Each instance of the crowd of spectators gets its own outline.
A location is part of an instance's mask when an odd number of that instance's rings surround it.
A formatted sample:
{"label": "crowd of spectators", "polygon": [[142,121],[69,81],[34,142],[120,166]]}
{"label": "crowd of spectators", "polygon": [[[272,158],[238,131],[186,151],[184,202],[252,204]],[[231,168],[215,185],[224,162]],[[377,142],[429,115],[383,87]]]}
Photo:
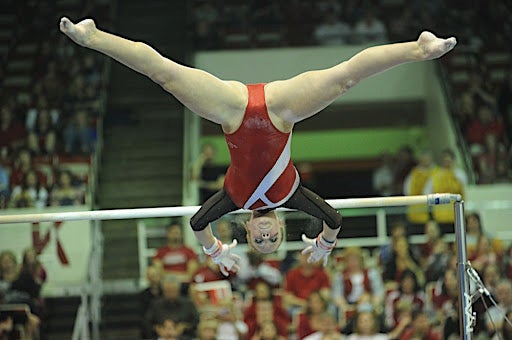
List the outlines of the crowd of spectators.
{"label": "crowd of spectators", "polygon": [[422,1],[330,0],[311,1],[303,0],[277,1],[243,1],[225,0],[214,2],[203,0],[194,0],[189,3],[191,40],[194,44],[193,48],[201,50],[208,49],[250,48],[284,46],[301,46],[341,44],[359,44],[406,40],[416,37],[422,29],[435,29],[440,34],[452,34],[457,36],[460,44],[480,47],[483,43],[498,46],[506,41],[512,30],[512,26],[509,19],[510,8],[502,2],[477,0],[473,1],[471,7],[462,2],[447,3],[440,1],[433,1],[426,5]]}
{"label": "crowd of spectators", "polygon": [[[83,52],[61,35],[54,26],[60,13],[47,2],[26,5],[26,15],[37,13],[41,16],[48,15],[47,19],[40,18],[25,30],[17,30],[13,51],[17,46],[32,44],[36,48],[30,60],[30,85],[25,88],[11,88],[6,84],[1,84],[0,103],[0,209],[29,207],[42,208],[49,206],[58,206],[84,204],[85,202],[89,173],[87,169],[90,164],[96,141],[96,126],[102,110],[101,93],[105,85],[104,72],[104,60],[92,54]],[[16,54],[12,53],[12,60],[8,59],[6,65],[10,62],[16,62]],[[37,29],[36,33],[30,29]]]}
{"label": "crowd of spectators", "polygon": [[468,66],[469,79],[463,86],[459,86],[457,91],[453,91],[457,105],[455,115],[456,121],[460,128],[463,138],[466,142],[478,184],[509,183],[512,179],[512,151],[511,134],[512,128],[511,113],[510,90],[512,83],[512,60],[509,55],[505,61],[508,65],[506,75],[497,79],[493,79],[485,58],[486,50],[468,51],[468,58],[475,58],[477,65]]}
{"label": "crowd of spectators", "polygon": [[[332,339],[459,339],[457,271],[455,245],[444,237],[439,223],[430,219],[423,225],[424,242],[411,244],[405,215],[392,226],[390,243],[382,247],[371,248],[351,247],[341,248],[332,253],[326,268],[320,263],[307,263],[307,256],[291,250],[284,259],[275,254],[265,255],[257,254],[250,250],[236,252],[242,259],[240,272],[224,276],[213,262],[202,254],[197,254],[181,240],[177,241],[181,226],[177,221],[169,224],[168,244],[159,248],[147,273],[148,288],[140,293],[142,337],[147,338],[167,334],[170,339],[319,339],[327,335]],[[491,296],[484,296],[473,305],[476,315],[475,335],[480,338],[490,339],[506,333],[510,328],[504,316],[512,311],[512,244],[506,244],[484,230],[478,213],[470,212],[465,215],[468,235],[467,256]],[[212,227],[216,236],[223,239],[232,239],[236,221],[223,219]],[[215,284],[229,282],[230,293],[206,293],[201,287],[206,283]],[[194,272],[186,264],[191,261],[194,265]],[[177,307],[184,312],[176,314]]]}

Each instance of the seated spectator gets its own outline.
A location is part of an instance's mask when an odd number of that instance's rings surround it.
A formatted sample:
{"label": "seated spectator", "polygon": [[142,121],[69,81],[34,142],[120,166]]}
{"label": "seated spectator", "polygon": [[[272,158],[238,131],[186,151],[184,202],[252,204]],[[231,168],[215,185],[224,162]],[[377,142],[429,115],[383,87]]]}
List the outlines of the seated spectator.
{"label": "seated spectator", "polygon": [[396,241],[402,237],[407,237],[407,227],[404,221],[397,221],[392,223],[390,233],[391,238],[389,243],[382,246],[379,250],[379,264],[384,265],[390,261],[394,255],[394,250]]}
{"label": "seated spectator", "polygon": [[38,134],[44,134],[44,131],[55,130],[59,122],[60,112],[57,108],[51,108],[45,95],[41,91],[39,83],[34,86],[34,91],[33,100],[26,113],[25,124],[27,130],[36,132]]}
{"label": "seated spectator", "polygon": [[39,209],[45,208],[48,204],[48,191],[39,181],[37,174],[34,170],[30,170],[24,174],[24,179],[22,185],[18,185],[13,188],[9,205],[12,208],[26,208],[31,207]]}
{"label": "seated spectator", "polygon": [[345,44],[348,42],[351,35],[351,29],[349,25],[338,18],[335,12],[329,12],[325,13],[322,22],[317,25],[314,32],[314,37],[317,44],[322,45],[328,45],[337,46]]}
{"label": "seated spectator", "polygon": [[37,175],[39,182],[42,186],[46,186],[47,182],[47,179],[43,172],[37,169],[36,169],[32,156],[30,152],[27,148],[23,148],[18,151],[17,156],[13,165],[11,169],[10,178],[10,187],[13,188],[16,186],[23,184],[25,178],[25,174],[31,171],[35,171]]}
{"label": "seated spectator", "polygon": [[162,324],[162,319],[167,319],[172,320],[174,326],[178,331],[177,335],[186,338],[191,338],[195,337],[197,325],[199,321],[199,315],[191,299],[180,295],[181,285],[180,281],[172,275],[168,275],[163,279],[162,288],[163,295],[159,298],[155,299],[150,305],[145,316],[144,329],[144,337],[149,338],[153,337],[155,332],[154,329],[157,324]]}
{"label": "seated spectator", "polygon": [[93,147],[92,142],[90,122],[89,112],[85,109],[81,109],[76,111],[65,126],[63,131],[64,141],[64,152],[68,154],[89,154],[92,150]]}
{"label": "seated spectator", "polygon": [[183,237],[183,229],[182,224],[176,221],[172,221],[167,227],[167,243],[165,246],[158,248],[153,260],[153,265],[160,270],[166,275],[171,274],[183,283],[190,283],[198,268],[198,257],[194,250],[184,244]]}
{"label": "seated spectator", "polygon": [[484,268],[491,265],[496,265],[500,260],[497,254],[493,250],[489,238],[485,235],[481,235],[478,241],[477,247],[476,251],[473,256],[467,258],[471,261],[471,264],[477,272],[483,273]]}
{"label": "seated spectator", "polygon": [[[501,115],[502,115],[506,131],[512,131],[512,76],[512,69],[510,66],[506,73],[506,77],[502,80],[498,87],[497,108]],[[512,138],[512,137],[509,132],[509,137]]]}
{"label": "seated spectator", "polygon": [[5,250],[0,253],[0,296],[3,296],[10,288],[12,283],[18,276],[19,270],[17,260],[15,254],[11,251]]}
{"label": "seated spectator", "polygon": [[420,246],[420,264],[424,271],[426,283],[436,281],[441,277],[448,266],[448,262],[452,255],[452,251],[443,239],[441,230],[437,222],[433,220],[429,220],[425,225],[424,233],[426,237],[426,242]]}
{"label": "seated spectator", "polygon": [[[369,332],[371,330],[376,333],[375,336],[379,337],[387,331],[387,337],[390,339],[397,339],[398,337],[410,323],[411,319],[409,313],[402,313],[398,323],[393,329],[386,329],[384,322],[382,311],[382,306],[374,307],[371,302],[371,294],[365,293],[360,298],[354,310],[355,314],[350,316],[346,321],[346,324],[343,329],[343,334],[351,335],[357,339],[357,336],[353,335],[355,333],[364,338],[361,334]],[[360,320],[359,320],[358,316],[367,313],[371,314],[371,317],[367,316]]]}
{"label": "seated spectator", "polygon": [[338,329],[338,325],[335,316],[329,312],[325,312],[320,319],[319,330],[305,337],[304,340],[319,340],[326,339],[335,340],[339,340],[344,339]]}
{"label": "seated spectator", "polygon": [[[501,330],[499,331],[493,336],[492,340],[508,340],[512,339],[512,324],[509,322],[503,322],[503,324]],[[510,309],[506,311],[506,317],[509,321],[512,320],[512,309]]]}
{"label": "seated spectator", "polygon": [[466,235],[467,258],[470,259],[475,258],[477,250],[479,241],[482,235],[487,237],[491,243],[491,247],[494,252],[500,259],[504,252],[504,248],[503,241],[499,239],[494,237],[490,234],[485,231],[482,224],[481,219],[479,214],[475,212],[469,212],[465,214]]}
{"label": "seated spectator", "polygon": [[36,163],[43,162],[49,164],[55,164],[58,162],[57,135],[56,131],[51,130],[47,132],[44,136],[38,136],[35,132],[30,132],[27,136],[26,147],[29,151],[34,159]]}
{"label": "seated spectator", "polygon": [[441,340],[441,336],[440,332],[434,330],[433,326],[429,317],[427,313],[421,310],[413,311],[412,321],[411,326],[407,329],[404,332],[399,338],[401,340],[424,339],[422,340]]}
{"label": "seated spectator", "polygon": [[458,287],[456,270],[451,269],[447,269],[444,274],[444,276],[437,281],[432,291],[426,293],[431,296],[430,301],[433,304],[429,307],[434,310],[438,321],[444,320],[454,314],[457,307]]}
{"label": "seated spectator", "polygon": [[512,283],[509,279],[504,279],[499,282],[497,289],[497,299],[498,305],[490,307],[485,315],[485,319],[487,331],[488,336],[492,336],[495,333],[501,331],[505,322],[504,317],[505,313],[512,309]]}
{"label": "seated spectator", "polygon": [[380,196],[385,197],[395,194],[394,189],[394,166],[393,164],[394,160],[392,155],[388,152],[383,152],[380,156],[380,164],[373,170],[372,175],[372,186],[376,194]]}
{"label": "seated spectator", "polygon": [[355,321],[354,328],[352,333],[346,337],[346,340],[361,340],[365,339],[378,340],[385,340],[390,338],[387,334],[379,332],[379,325],[378,320],[375,314],[370,311],[365,312],[358,312],[355,317]]}
{"label": "seated spectator", "polygon": [[197,183],[199,190],[199,196],[200,203],[204,203],[208,198],[222,188],[224,183],[224,179],[226,171],[226,167],[215,164],[216,156],[217,152],[215,147],[212,143],[203,145],[199,156],[194,163],[191,170],[191,179]]}
{"label": "seated spectator", "polygon": [[217,335],[217,339],[231,339],[235,340],[240,339],[245,339],[245,337],[248,332],[248,325],[242,320],[242,316],[235,306],[232,301],[221,304],[216,316],[218,322]]}
{"label": "seated spectator", "polygon": [[458,96],[457,101],[457,109],[455,113],[457,122],[460,127],[464,136],[466,133],[469,122],[474,120],[476,115],[475,100],[473,96],[468,92],[464,92]]}
{"label": "seated spectator", "polygon": [[[44,303],[40,294],[42,287],[46,281],[47,278],[45,269],[39,261],[36,251],[32,248],[27,248],[23,254],[23,261],[17,278],[11,283],[11,290],[14,291],[26,294],[28,297],[27,303],[30,307],[32,313],[40,317],[43,312]],[[23,298],[20,302],[24,302]]]}
{"label": "seated spectator", "polygon": [[157,335],[158,339],[169,340],[177,340],[181,339],[180,335],[179,325],[176,324],[172,318],[164,317],[163,318],[159,318],[155,324],[155,332]]}
{"label": "seated spectator", "polygon": [[413,253],[407,240],[405,237],[401,237],[396,240],[393,254],[390,260],[384,265],[383,278],[385,282],[393,281],[397,282],[401,280],[403,271],[410,271],[415,274],[415,278],[421,286],[425,282],[423,270],[420,266],[418,261]]}
{"label": "seated spectator", "polygon": [[[143,290],[139,293],[139,299],[141,315],[142,320],[147,312],[149,307],[154,300],[162,296],[161,279],[160,271],[153,266],[149,266],[146,271],[146,276],[148,283],[148,287]],[[143,323],[141,328],[143,330]],[[144,336],[143,331],[141,335]]]}
{"label": "seated spectator", "polygon": [[331,286],[329,277],[325,269],[322,267],[320,262],[310,263],[307,260],[309,255],[298,253],[298,265],[286,273],[284,283],[284,305],[292,316],[296,311],[304,309],[307,305],[307,298],[313,291],[317,291],[327,299],[330,295]]}
{"label": "seated spectator", "polygon": [[332,296],[334,304],[341,310],[347,309],[348,305],[355,305],[363,293],[370,293],[372,296],[373,304],[375,308],[382,303],[384,296],[384,286],[381,274],[376,268],[366,268],[364,264],[363,254],[360,248],[356,247],[350,247],[345,249],[343,253],[345,265],[345,269],[341,272],[337,272],[332,275]]}
{"label": "seated spectator", "polygon": [[272,322],[270,321],[266,321],[259,325],[258,326],[256,333],[249,339],[252,340],[285,340],[289,338],[284,336],[278,334],[276,325]]}
{"label": "seated spectator", "polygon": [[505,168],[501,164],[501,171],[499,167],[502,162],[507,162],[507,158],[505,146],[499,143],[496,136],[493,134],[488,134],[485,138],[484,145],[473,158],[474,162],[474,167],[477,173],[477,178],[478,184],[489,184],[507,180],[508,174],[502,170]]}
{"label": "seated spectator", "polygon": [[404,185],[407,177],[415,167],[417,163],[412,147],[409,145],[403,145],[398,151],[395,158],[395,162],[393,168],[394,175],[393,184],[393,195],[403,195]]}
{"label": "seated spectator", "polygon": [[0,209],[5,209],[7,206],[9,201],[10,195],[10,190],[9,177],[8,168],[3,166],[0,162]]}
{"label": "seated spectator", "polygon": [[197,340],[217,340],[217,333],[218,323],[216,320],[206,319],[202,319],[199,323],[197,327]]}
{"label": "seated spectator", "polygon": [[297,333],[300,340],[307,336],[319,330],[319,326],[321,322],[321,318],[328,310],[328,302],[318,291],[314,291],[307,297],[307,305],[304,311],[300,313],[298,318]]}
{"label": "seated spectator", "polygon": [[390,329],[395,328],[399,323],[402,316],[400,310],[403,304],[407,304],[411,307],[406,310],[410,312],[417,309],[423,309],[425,306],[425,294],[419,283],[416,274],[412,271],[408,269],[401,272],[398,288],[388,293],[385,304],[385,325]]}
{"label": "seated spectator", "polygon": [[1,158],[5,161],[11,159],[14,151],[23,145],[26,137],[26,130],[22,122],[16,120],[13,112],[11,107],[3,104],[0,108],[0,154]]}
{"label": "seated spectator", "polygon": [[503,262],[503,267],[504,276],[510,280],[512,281],[512,243],[507,249],[503,257],[502,264]]}
{"label": "seated spectator", "polygon": [[506,276],[502,275],[501,267],[499,267],[499,264],[494,264],[485,267],[482,272],[481,279],[491,295],[495,297],[497,296],[497,286],[501,279],[506,278]]}
{"label": "seated spectator", "polygon": [[84,193],[82,189],[73,184],[73,176],[71,172],[67,170],[64,170],[59,173],[57,182],[51,191],[50,198],[50,206],[65,206],[80,205],[84,203]]}
{"label": "seated spectator", "polygon": [[488,105],[481,105],[477,111],[477,116],[467,124],[465,138],[471,149],[472,154],[475,156],[483,149],[486,143],[486,139],[489,134],[494,135],[499,143],[504,140],[504,126],[502,121],[494,115],[491,109]]}
{"label": "seated spectator", "polygon": [[281,296],[272,294],[271,287],[266,282],[262,281],[256,284],[254,291],[254,295],[251,300],[249,305],[244,309],[244,320],[248,327],[247,338],[251,339],[255,335],[257,331],[264,323],[269,322],[273,323],[277,329],[277,333],[281,336],[288,337],[288,329],[291,319],[287,312],[283,307]]}
{"label": "seated spectator", "polygon": [[384,43],[387,41],[387,31],[386,27],[382,21],[376,15],[375,11],[371,10],[367,10],[363,18],[356,22],[353,32],[354,38],[354,43],[361,44],[366,44],[373,43],[371,44]]}

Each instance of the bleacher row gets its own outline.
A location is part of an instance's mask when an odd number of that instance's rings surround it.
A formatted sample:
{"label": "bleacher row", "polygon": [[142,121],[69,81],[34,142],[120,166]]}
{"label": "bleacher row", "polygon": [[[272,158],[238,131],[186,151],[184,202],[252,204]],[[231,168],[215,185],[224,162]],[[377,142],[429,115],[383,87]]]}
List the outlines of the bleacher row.
{"label": "bleacher row", "polygon": [[[0,48],[2,52],[0,63],[0,108],[1,114],[0,131],[0,208],[32,207],[36,206],[84,204],[90,197],[89,179],[91,175],[91,162],[95,148],[97,123],[103,114],[102,94],[105,88],[104,61],[82,51],[63,37],[58,30],[58,21],[62,15],[79,16],[85,12],[94,13],[104,19],[107,26],[108,3],[97,2],[96,8],[78,1],[2,2],[0,21]],[[27,184],[30,172],[36,172],[37,183]],[[61,179],[70,184],[61,183]]]}

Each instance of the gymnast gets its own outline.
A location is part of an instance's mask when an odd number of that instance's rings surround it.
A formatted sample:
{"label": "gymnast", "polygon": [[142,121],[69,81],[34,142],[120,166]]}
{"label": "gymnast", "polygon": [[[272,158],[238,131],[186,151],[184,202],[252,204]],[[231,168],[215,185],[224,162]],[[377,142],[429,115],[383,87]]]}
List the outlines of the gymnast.
{"label": "gymnast", "polygon": [[205,253],[211,257],[225,275],[238,270],[239,257],[231,251],[238,243],[224,244],[213,235],[210,223],[230,212],[241,208],[251,210],[251,215],[245,226],[249,245],[261,253],[271,253],[278,248],[283,238],[284,222],[276,216],[275,208],[285,207],[302,211],[323,221],[323,229],[315,239],[301,235],[306,246],[302,253],[309,254],[308,262],[322,261],[326,266],[328,256],[335,246],[342,219],[339,213],[316,194],[301,185],[299,175],[290,158],[290,143],[294,124],[314,115],[319,112],[362,80],[401,64],[438,58],[453,49],[456,44],[456,38],[442,39],[427,31],[422,32],[416,41],[383,45],[366,48],[349,59],[327,69],[305,72],[289,79],[260,84],[246,85],[240,82],[222,80],[207,72],[179,64],[163,56],[147,44],[130,40],[98,29],[92,19],[86,19],[75,24],[65,17],[60,20],[60,30],[77,44],[103,53],[132,69],[148,77],[201,117],[221,125],[230,152],[231,162],[226,174],[224,187],[208,199],[191,219],[190,224]]}

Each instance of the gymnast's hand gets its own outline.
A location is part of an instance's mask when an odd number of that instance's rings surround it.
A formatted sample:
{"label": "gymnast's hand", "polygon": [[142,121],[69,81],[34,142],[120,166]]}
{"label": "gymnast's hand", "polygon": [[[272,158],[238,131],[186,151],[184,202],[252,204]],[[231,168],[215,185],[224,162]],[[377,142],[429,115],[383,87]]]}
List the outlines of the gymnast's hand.
{"label": "gymnast's hand", "polygon": [[305,255],[306,254],[311,254],[308,258],[308,263],[313,263],[323,259],[323,266],[325,267],[327,264],[329,254],[331,253],[336,244],[336,241],[330,242],[324,239],[324,238],[321,232],[316,239],[312,239],[308,238],[305,234],[302,234],[302,238],[303,242],[307,245],[305,249],[303,249],[301,253]]}
{"label": "gymnast's hand", "polygon": [[97,30],[94,21],[91,19],[87,19],[83,20],[76,24],[72,23],[68,18],[64,17],[60,21],[60,30],[76,43],[82,46],[87,46]]}
{"label": "gymnast's hand", "polygon": [[204,252],[211,257],[214,263],[218,264],[221,272],[224,276],[229,276],[229,271],[236,272],[240,269],[238,264],[240,260],[239,256],[231,252],[233,248],[238,244],[236,239],[229,245],[225,245],[219,240],[215,238],[215,243],[209,249],[203,247]]}

